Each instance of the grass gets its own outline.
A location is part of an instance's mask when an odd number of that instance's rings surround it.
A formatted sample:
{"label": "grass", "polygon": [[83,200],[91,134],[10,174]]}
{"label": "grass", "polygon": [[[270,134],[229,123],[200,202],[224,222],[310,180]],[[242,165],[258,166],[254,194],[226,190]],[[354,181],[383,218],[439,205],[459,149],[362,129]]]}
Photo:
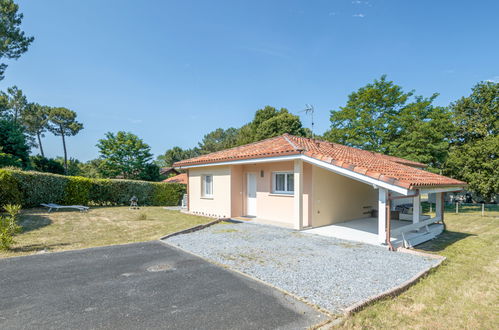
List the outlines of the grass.
{"label": "grass", "polygon": [[23,228],[23,232],[15,237],[15,244],[7,251],[0,251],[0,258],[19,256],[33,254],[42,251],[58,251],[78,249],[92,247],[154,240],[166,234],[189,228],[199,224],[206,223],[214,219],[184,214],[177,211],[166,210],[161,207],[143,207],[139,210],[130,210],[126,207],[94,207],[87,212],[71,211],[59,211],[47,213],[46,209],[33,209],[23,210],[19,218],[19,223]]}
{"label": "grass", "polygon": [[382,300],[347,319],[340,327],[351,329],[385,329],[389,328],[416,329],[454,329],[458,328],[475,329],[489,329],[498,328],[499,321],[499,217],[481,217],[480,213],[468,214],[464,215],[446,214],[447,231],[434,240],[418,246],[420,250],[445,256],[447,259],[442,265],[398,297]]}

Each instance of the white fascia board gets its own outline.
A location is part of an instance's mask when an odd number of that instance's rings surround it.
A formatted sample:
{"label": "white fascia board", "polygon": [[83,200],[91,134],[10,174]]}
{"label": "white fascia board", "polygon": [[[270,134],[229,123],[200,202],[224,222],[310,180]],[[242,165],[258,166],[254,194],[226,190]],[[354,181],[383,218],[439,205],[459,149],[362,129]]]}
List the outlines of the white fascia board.
{"label": "white fascia board", "polygon": [[230,161],[214,163],[190,165],[178,167],[179,168],[184,169],[204,167],[230,165],[237,165],[261,163],[301,159],[307,162],[331,171],[366,184],[370,184],[375,186],[384,188],[401,194],[406,196],[410,194],[412,190],[410,190],[378,180],[362,174],[325,162],[316,159],[311,157],[300,154],[297,155],[281,156],[261,158]]}
{"label": "white fascia board", "polygon": [[302,155],[302,159],[307,162],[331,171],[333,172],[364,183],[373,185],[391,190],[401,194],[405,196],[409,195],[410,190],[378,180],[362,174],[325,162],[316,159],[311,157]]}
{"label": "white fascia board", "polygon": [[420,192],[423,194],[431,193],[450,192],[456,192],[463,191],[464,189],[464,187],[460,186],[454,186],[452,187],[445,187],[425,188],[420,188]]}
{"label": "white fascia board", "polygon": [[195,165],[181,166],[177,168],[184,169],[213,166],[234,165],[252,164],[256,163],[260,163],[280,161],[285,161],[290,160],[301,159],[302,155],[297,154],[295,155],[284,156],[270,157],[253,159],[249,159],[230,161],[214,163],[200,164]]}

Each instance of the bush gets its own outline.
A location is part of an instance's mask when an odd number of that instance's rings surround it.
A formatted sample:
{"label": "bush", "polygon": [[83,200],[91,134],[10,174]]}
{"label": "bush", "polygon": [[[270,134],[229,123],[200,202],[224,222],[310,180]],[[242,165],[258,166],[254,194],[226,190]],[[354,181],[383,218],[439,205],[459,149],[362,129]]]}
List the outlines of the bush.
{"label": "bush", "polygon": [[95,205],[128,205],[131,197],[136,196],[140,205],[156,205],[169,206],[178,205],[185,191],[185,186],[175,183],[160,183],[131,180],[95,179],[72,176],[68,176],[30,171],[24,171],[12,169],[1,169],[0,174],[0,205],[11,203],[22,204],[23,207],[35,207],[43,203]]}
{"label": "bush", "polygon": [[20,211],[21,207],[20,205],[14,205],[8,204],[3,206],[9,215],[5,216],[0,216],[0,250],[9,249],[14,242],[13,236],[21,231],[22,228],[18,225],[16,220],[17,216]]}
{"label": "bush", "polygon": [[80,177],[67,177],[68,179],[65,189],[64,198],[64,204],[75,204],[88,205],[90,200],[90,191],[92,184],[92,180],[88,178]]}
{"label": "bush", "polygon": [[20,204],[22,200],[22,196],[21,192],[19,188],[18,182],[13,175],[11,171],[5,170],[0,169],[0,205],[13,204]]}
{"label": "bush", "polygon": [[65,190],[70,177],[60,175],[29,171],[12,170],[11,172],[16,179],[20,190],[22,194],[22,198],[21,203],[23,207],[36,207],[43,203],[63,203],[65,198]]}
{"label": "bush", "polygon": [[186,189],[185,185],[177,183],[155,183],[155,190],[153,201],[153,205],[175,205],[173,206],[179,205],[184,193],[186,193]]}

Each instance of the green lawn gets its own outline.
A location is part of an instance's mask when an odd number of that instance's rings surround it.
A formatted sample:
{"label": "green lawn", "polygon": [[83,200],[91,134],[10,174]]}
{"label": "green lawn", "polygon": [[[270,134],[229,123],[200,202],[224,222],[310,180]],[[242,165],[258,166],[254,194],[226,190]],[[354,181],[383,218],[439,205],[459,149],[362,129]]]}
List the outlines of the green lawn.
{"label": "green lawn", "polygon": [[92,247],[154,240],[166,234],[174,232],[214,220],[209,218],[184,214],[177,211],[166,210],[161,207],[143,207],[139,210],[130,210],[126,207],[94,207],[87,212],[71,211],[59,211],[48,213],[46,209],[33,209],[23,210],[18,221],[23,228],[23,232],[15,237],[15,242],[10,251],[0,251],[0,258],[18,256],[37,253],[41,251],[57,251],[77,249]]}
{"label": "green lawn", "polygon": [[353,329],[384,329],[388,328],[407,329],[454,329],[458,328],[475,329],[494,329],[499,327],[499,217],[481,217],[479,213],[469,214],[464,215],[446,214],[447,231],[438,238],[419,246],[422,251],[444,255],[447,259],[441,266],[400,296],[383,300],[372,305],[348,319],[341,327]]}

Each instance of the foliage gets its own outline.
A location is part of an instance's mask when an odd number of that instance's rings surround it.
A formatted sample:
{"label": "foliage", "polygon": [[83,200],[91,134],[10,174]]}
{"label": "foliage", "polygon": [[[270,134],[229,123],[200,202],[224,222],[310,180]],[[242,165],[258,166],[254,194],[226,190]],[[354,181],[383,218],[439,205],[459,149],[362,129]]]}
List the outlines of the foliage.
{"label": "foliage", "polygon": [[450,112],[445,109],[431,105],[439,94],[435,94],[428,98],[420,96],[413,97],[414,92],[404,92],[402,88],[383,77],[349,95],[346,106],[340,108],[340,110],[331,112],[331,129],[323,135],[327,140],[363,149],[401,157],[428,164],[432,168],[441,168],[446,159],[450,141],[454,130],[452,125]]}
{"label": "foliage", "polygon": [[11,204],[20,204],[22,200],[22,196],[21,191],[19,187],[18,180],[14,176],[12,171],[4,170],[0,169],[0,205]]}
{"label": "foliage", "polygon": [[64,166],[67,171],[68,166],[67,161],[67,152],[65,138],[67,136],[72,136],[76,135],[79,131],[83,129],[83,125],[76,120],[77,114],[73,111],[66,108],[58,107],[49,109],[48,118],[48,122],[47,126],[48,130],[52,132],[56,136],[61,136],[62,138],[64,154]]}
{"label": "foliage", "polygon": [[153,205],[179,205],[181,201],[183,196],[186,192],[186,188],[185,185],[176,183],[161,183],[155,185],[155,190],[153,194]]}
{"label": "foliage", "polygon": [[8,204],[3,206],[7,213],[6,217],[0,215],[0,250],[8,250],[14,242],[13,238],[15,234],[20,233],[22,229],[17,223],[17,216],[20,212],[21,206],[17,205]]}
{"label": "foliage", "polygon": [[205,135],[202,140],[199,144],[199,154],[206,154],[229,148],[230,148],[236,145],[238,130],[232,127],[225,130],[221,128],[219,128]]}
{"label": "foliage", "polygon": [[140,205],[178,205],[185,191],[184,185],[174,183],[152,182],[133,180],[94,179],[81,177],[67,176],[29,171],[24,171],[8,169],[0,169],[0,184],[3,188],[0,192],[0,204],[16,203],[21,204],[25,207],[38,207],[41,203],[111,205],[127,205],[132,195],[138,196]]}
{"label": "foliage", "polygon": [[138,179],[146,166],[152,158],[149,145],[143,142],[143,140],[129,132],[120,131],[115,134],[110,132],[106,133],[105,139],[100,139],[97,145],[100,151],[100,157],[103,161],[100,167],[101,173],[106,177],[115,177],[120,175],[127,179]]}
{"label": "foliage", "polygon": [[255,137],[256,141],[277,136],[287,133],[293,135],[302,136],[306,136],[307,134],[306,130],[302,126],[302,124],[298,116],[291,114],[285,109],[281,109],[279,114],[265,121],[258,126],[255,133]]}
{"label": "foliage", "polygon": [[161,181],[160,168],[159,166],[154,163],[149,163],[144,166],[144,167],[140,173],[138,178],[139,180],[150,181]]}
{"label": "foliage", "polygon": [[11,87],[7,88],[7,98],[8,102],[7,104],[9,112],[9,117],[14,121],[12,122],[17,122],[18,118],[23,114],[28,104],[26,96],[23,93],[21,89],[16,86]]}
{"label": "foliage", "polygon": [[499,83],[487,82],[480,82],[472,88],[472,92],[470,96],[462,98],[450,105],[454,115],[454,121],[457,133],[446,164],[446,174],[463,180],[469,183],[469,188],[480,195],[486,200],[492,200],[494,196],[499,194],[499,161],[498,157],[499,147]]}
{"label": "foliage", "polygon": [[499,83],[491,82],[481,82],[472,87],[472,93],[469,97],[464,97],[453,103],[451,107],[455,115],[455,123],[457,130],[456,144],[460,145],[480,140],[490,136],[497,136],[499,133]]}
{"label": "foliage", "polygon": [[[20,28],[24,14],[18,12],[18,5],[12,0],[0,0],[0,29],[1,33],[0,44],[0,59],[6,58],[9,59],[17,59],[28,50],[28,46],[33,42],[34,38],[26,36],[24,32]],[[0,66],[0,80],[4,78],[4,73],[7,66],[4,62]]]}
{"label": "foliage", "polygon": [[[94,178],[101,178],[103,177],[99,169],[99,168],[103,161],[100,159],[93,159],[95,160],[91,160],[84,163],[79,163],[79,167],[80,173],[78,174],[85,177]],[[72,163],[70,159],[70,164]],[[71,169],[71,164],[69,168]]]}
{"label": "foliage", "polygon": [[39,148],[42,156],[44,157],[44,152],[41,140],[47,128],[49,107],[44,106],[34,103],[29,103],[25,109],[22,114],[22,122],[24,126],[27,133],[33,136],[37,136],[37,144],[34,145]]}
{"label": "foliage", "polygon": [[40,155],[36,155],[38,156],[31,156],[30,158],[31,164],[31,168],[36,171],[41,172],[46,172],[56,174],[64,174],[64,168],[62,164],[56,160],[47,158]]}
{"label": "foliage", "polygon": [[452,150],[447,161],[447,166],[446,170],[447,174],[451,175],[468,183],[469,189],[479,194],[486,201],[491,201],[495,195],[499,195],[499,135],[491,135],[480,140],[473,142],[467,143],[461,146],[455,146]]}
{"label": "foliage", "polygon": [[279,110],[271,106],[266,106],[262,109],[257,110],[252,121],[239,129],[236,145],[240,145],[253,142],[287,133],[292,135],[303,136],[308,136],[309,131],[303,128],[299,117],[290,113],[287,109],[283,108]]}
{"label": "foliage", "polygon": [[198,156],[200,151],[196,148],[192,149],[183,149],[177,146],[174,147],[169,149],[162,155],[158,156],[155,162],[158,166],[163,167],[170,167],[176,162],[186,159]]}
{"label": "foliage", "polygon": [[27,144],[23,129],[20,125],[9,120],[0,119],[0,153],[8,155],[0,155],[0,165],[7,166],[15,166],[19,164],[23,167],[27,166],[29,162],[29,147]]}
{"label": "foliage", "polygon": [[67,176],[67,180],[65,188],[65,196],[62,204],[71,205],[77,204],[80,205],[85,205],[89,203],[90,191],[92,184],[92,180],[88,178],[73,176]]}

